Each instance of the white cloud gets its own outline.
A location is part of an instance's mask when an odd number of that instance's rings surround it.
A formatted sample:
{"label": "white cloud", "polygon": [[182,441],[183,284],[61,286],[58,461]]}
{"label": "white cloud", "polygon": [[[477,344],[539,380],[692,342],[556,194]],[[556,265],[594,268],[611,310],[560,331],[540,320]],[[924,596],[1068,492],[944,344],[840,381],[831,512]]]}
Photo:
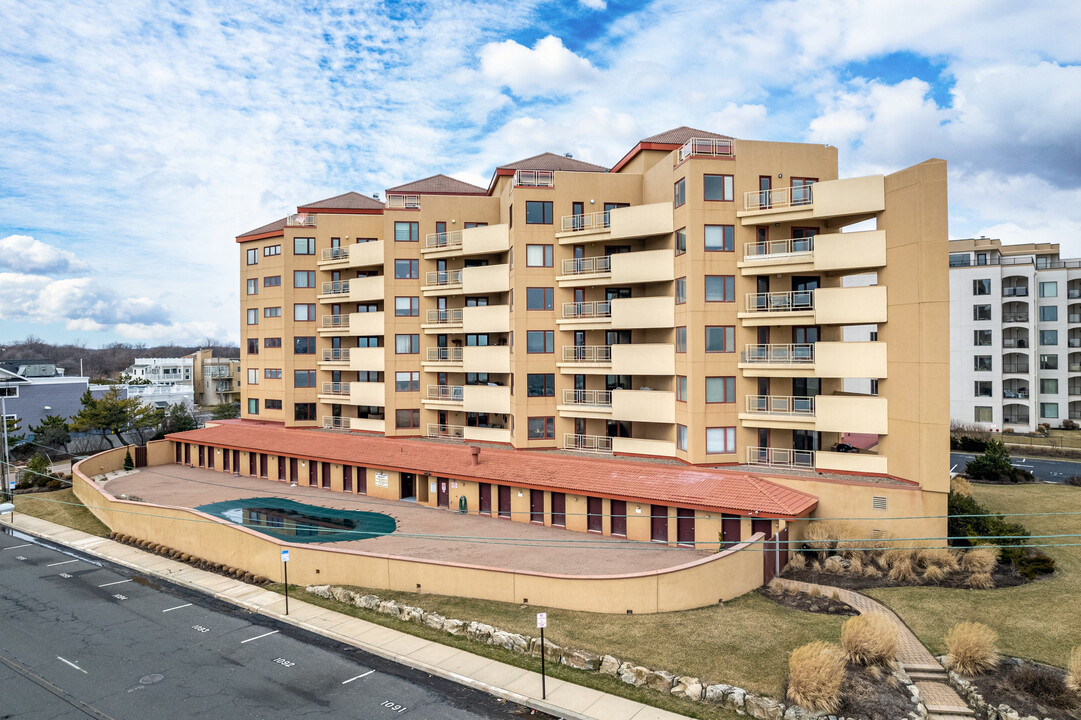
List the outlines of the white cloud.
{"label": "white cloud", "polygon": [[607,6],[606,0],[579,0],[579,5],[590,10],[601,11],[605,10]]}
{"label": "white cloud", "polygon": [[66,273],[87,270],[87,265],[73,253],[53,246],[26,235],[11,235],[0,239],[0,267],[22,273]]}
{"label": "white cloud", "polygon": [[46,276],[20,273],[0,273],[0,317],[12,321],[52,322],[57,321],[86,321],[102,326],[136,323],[150,325],[160,325],[169,323],[169,310],[156,301],[146,297],[123,297],[91,278],[68,278],[55,280]]}
{"label": "white cloud", "polygon": [[488,79],[508,88],[513,94],[523,98],[534,98],[540,96],[557,96],[570,94],[596,81],[600,74],[588,60],[567,49],[560,38],[550,35],[541,39],[530,49],[512,40],[487,44],[480,51],[482,75]]}

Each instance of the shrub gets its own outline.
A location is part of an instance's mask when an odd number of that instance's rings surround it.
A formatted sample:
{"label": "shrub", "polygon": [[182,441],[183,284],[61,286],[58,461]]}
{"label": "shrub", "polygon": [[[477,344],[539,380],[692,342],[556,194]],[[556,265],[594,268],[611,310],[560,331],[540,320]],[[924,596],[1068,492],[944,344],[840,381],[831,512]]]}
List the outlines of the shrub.
{"label": "shrub", "polygon": [[782,595],[784,592],[785,583],[775,576],[766,586],[767,592],[775,596]]}
{"label": "shrub", "polygon": [[961,562],[961,568],[967,572],[978,573],[992,573],[997,566],[998,560],[998,549],[987,547],[977,547],[966,552],[962,557]]}
{"label": "shrub", "polygon": [[126,471],[134,469],[134,462],[129,449],[126,453],[124,460],[123,467]]}
{"label": "shrub", "polygon": [[1075,430],[1079,428],[1078,424],[1071,419],[1067,419],[1062,422],[1061,427],[1064,430]]}
{"label": "shrub", "polygon": [[996,482],[1030,482],[1034,480],[1032,473],[1012,466],[1009,453],[1004,444],[998,440],[990,440],[982,455],[976,457],[965,465],[965,474],[972,478]]}
{"label": "shrub", "polygon": [[962,435],[959,437],[955,436],[951,436],[951,449],[955,450],[959,450],[967,452],[985,452],[987,445],[987,441],[966,435]]}
{"label": "shrub", "polygon": [[863,564],[859,556],[853,556],[850,560],[848,572],[853,575],[860,575],[863,571]]}
{"label": "shrub", "polygon": [[1006,674],[1005,681],[1012,690],[1014,695],[1021,696],[1027,695],[1040,700],[1041,704],[1056,708],[1069,709],[1073,707],[1075,703],[1062,676],[1056,671],[1044,666],[1030,663],[1026,663],[1011,667]]}
{"label": "shrub", "polygon": [[950,492],[948,498],[948,533],[950,537],[969,538],[965,540],[956,540],[952,543],[959,546],[971,546],[977,538],[994,536],[1002,538],[995,541],[995,545],[1014,544],[1020,545],[1028,535],[1026,528],[1020,524],[1006,521],[1002,515],[992,514],[990,510],[970,496],[965,496]]}
{"label": "shrub", "polygon": [[808,547],[814,550],[819,551],[829,550],[833,547],[836,540],[835,536],[832,532],[829,524],[824,522],[814,521],[809,523],[804,532],[804,541]]}
{"label": "shrub", "polygon": [[873,565],[866,565],[863,571],[863,576],[867,578],[876,579],[881,577],[882,573],[878,568]]}
{"label": "shrub", "polygon": [[1067,667],[1066,683],[1067,687],[1076,693],[1081,694],[1081,644],[1072,649],[1069,661]]}
{"label": "shrub", "polygon": [[1052,574],[1055,570],[1055,559],[1046,553],[1036,548],[1025,548],[1022,558],[1014,563],[1020,574],[1027,579],[1031,580],[1040,575]]}
{"label": "shrub", "polygon": [[840,692],[845,673],[845,655],[841,648],[834,644],[821,641],[816,641],[795,649],[790,656],[787,698],[805,709],[818,712],[833,713],[840,707]]}
{"label": "shrub", "polygon": [[1077,487],[1081,487],[1081,476],[1071,476],[1066,479],[1064,484]]}
{"label": "shrub", "polygon": [[945,577],[945,573],[941,567],[937,565],[928,565],[924,571],[922,577],[925,582],[933,584],[939,584]]}
{"label": "shrub", "polygon": [[898,642],[898,633],[896,625],[889,617],[881,613],[869,613],[851,617],[843,624],[841,634],[841,643],[849,662],[860,665],[881,665],[888,664],[896,657]]}
{"label": "shrub", "polygon": [[933,566],[937,566],[942,569],[948,571],[956,569],[958,565],[956,557],[948,549],[942,548],[922,548],[915,553],[918,567],[927,568]]}
{"label": "shrub", "polygon": [[916,577],[911,561],[907,556],[896,561],[891,565],[888,577],[891,582],[897,583],[913,581]]}
{"label": "shrub", "polygon": [[950,492],[959,494],[966,497],[971,495],[971,483],[966,478],[959,476],[954,476],[950,482]]}
{"label": "shrub", "polygon": [[808,596],[813,598],[817,598],[822,596],[821,588],[817,585],[812,585],[807,591]]}
{"label": "shrub", "polygon": [[785,569],[800,570],[806,568],[806,557],[801,553],[796,552],[791,555]]}
{"label": "shrub", "polygon": [[828,573],[835,574],[840,574],[844,572],[845,568],[840,556],[834,555],[827,558],[823,565],[823,570]]}
{"label": "shrub", "polygon": [[898,563],[906,563],[911,566],[916,556],[916,551],[906,548],[893,548],[883,552],[882,559],[886,567],[891,569]]}
{"label": "shrub", "polygon": [[816,573],[820,573],[822,570],[822,564],[817,560],[813,560],[810,566],[811,570]]}
{"label": "shrub", "polygon": [[968,586],[973,589],[993,589],[995,585],[992,577],[990,573],[977,573],[973,572],[967,580]]}
{"label": "shrub", "polygon": [[965,621],[954,625],[948,632],[945,638],[947,649],[947,661],[950,668],[961,674],[970,676],[979,674],[996,666],[999,659],[997,649],[997,633],[987,626],[978,622]]}

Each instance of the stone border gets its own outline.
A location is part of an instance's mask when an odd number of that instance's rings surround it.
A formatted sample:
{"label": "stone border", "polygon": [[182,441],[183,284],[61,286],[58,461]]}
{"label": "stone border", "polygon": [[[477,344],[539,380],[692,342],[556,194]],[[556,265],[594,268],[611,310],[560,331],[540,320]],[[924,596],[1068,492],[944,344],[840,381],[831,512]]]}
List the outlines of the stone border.
{"label": "stone border", "polygon": [[[948,674],[949,683],[962,697],[978,718],[985,720],[1041,720],[1036,716],[1022,716],[1015,710],[1005,703],[994,706],[985,701],[976,684],[972,681],[951,670]],[[1021,658],[1005,657],[1000,660],[1004,664],[1023,665],[1030,661]],[[1049,717],[1043,720],[1051,720]]]}

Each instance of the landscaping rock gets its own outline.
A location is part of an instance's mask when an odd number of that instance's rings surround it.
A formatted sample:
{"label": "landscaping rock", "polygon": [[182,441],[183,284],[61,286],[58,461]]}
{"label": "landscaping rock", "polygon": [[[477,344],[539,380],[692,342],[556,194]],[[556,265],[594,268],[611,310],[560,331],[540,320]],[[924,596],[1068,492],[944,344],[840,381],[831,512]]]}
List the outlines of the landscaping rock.
{"label": "landscaping rock", "polygon": [[650,672],[646,679],[646,686],[655,690],[666,693],[670,693],[676,678],[672,673],[661,670],[655,670]]}
{"label": "landscaping rock", "polygon": [[395,617],[399,616],[401,612],[401,608],[396,602],[391,600],[392,601],[384,601],[380,602],[377,608],[378,612]]}
{"label": "landscaping rock", "polygon": [[563,654],[561,660],[562,664],[567,665],[576,669],[594,671],[599,668],[601,658],[594,654],[583,651],[575,650],[569,650]]}
{"label": "landscaping rock", "polygon": [[672,696],[682,697],[694,701],[700,701],[703,697],[703,687],[699,678],[687,677],[677,677],[671,691]]}
{"label": "landscaping rock", "polygon": [[306,587],[306,591],[319,597],[327,599],[331,598],[330,585],[310,585]]}
{"label": "landscaping rock", "polygon": [[[563,648],[545,639],[544,646],[545,660],[557,663],[561,662],[563,652]],[[541,647],[540,638],[531,638],[529,652],[532,657],[540,657]]]}
{"label": "landscaping rock", "polygon": [[524,653],[528,650],[529,642],[524,636],[500,630],[497,630],[491,634],[490,644],[510,650],[514,652]]}
{"label": "landscaping rock", "polygon": [[372,610],[377,610],[382,600],[377,596],[372,595],[364,595],[358,598],[356,602],[357,606]]}
{"label": "landscaping rock", "polygon": [[1001,720],[1020,720],[1020,714],[1005,704],[1000,704],[998,707],[998,715]]}
{"label": "landscaping rock", "polygon": [[640,687],[646,684],[646,680],[650,673],[649,669],[640,666],[636,666],[628,662],[624,662],[619,669],[619,679],[625,683]]}
{"label": "landscaping rock", "polygon": [[[795,705],[786,708],[783,716],[784,720],[813,720],[825,717],[822,713],[807,710]],[[834,718],[836,720],[835,716],[829,716]]]}
{"label": "landscaping rock", "polygon": [[617,658],[606,654],[602,659],[599,669],[601,673],[612,676],[618,676],[621,663]]}
{"label": "landscaping rock", "polygon": [[352,591],[341,588],[333,585],[330,589],[331,596],[337,601],[348,604],[352,604],[356,594]]}
{"label": "landscaping rock", "polygon": [[434,629],[441,630],[446,619],[445,617],[436,613],[425,612],[422,619],[424,624]]}
{"label": "landscaping rock", "polygon": [[488,643],[495,629],[490,625],[474,622],[469,623],[466,630],[466,637],[472,640]]}
{"label": "landscaping rock", "polygon": [[413,606],[404,605],[400,606],[401,610],[400,619],[407,622],[421,622],[424,612],[421,608]]}
{"label": "landscaping rock", "polygon": [[758,720],[782,720],[785,712],[785,706],[781,703],[773,699],[754,695],[747,695],[745,698],[745,712]]}
{"label": "landscaping rock", "polygon": [[444,620],[442,629],[446,632],[452,635],[460,635],[465,631],[466,625],[463,621],[455,619],[447,619]]}

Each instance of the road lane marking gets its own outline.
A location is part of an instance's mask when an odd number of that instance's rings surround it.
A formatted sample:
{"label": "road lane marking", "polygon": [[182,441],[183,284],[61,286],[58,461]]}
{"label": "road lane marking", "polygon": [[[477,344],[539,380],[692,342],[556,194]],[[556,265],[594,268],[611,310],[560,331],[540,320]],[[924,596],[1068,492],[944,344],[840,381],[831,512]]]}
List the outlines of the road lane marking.
{"label": "road lane marking", "polygon": [[958,464],[954,464],[950,469],[950,472],[952,472],[956,469],[957,465]]}
{"label": "road lane marking", "polygon": [[8,550],[26,547],[27,547],[33,544],[30,543],[25,543],[27,544],[22,544],[14,546],[4,547],[6,548],[0,548],[0,550]]}
{"label": "road lane marking", "polygon": [[364,678],[375,672],[374,669],[362,674],[354,677],[342,682],[343,685],[354,681],[355,680]]}
{"label": "road lane marking", "polygon": [[76,664],[63,658],[59,656],[56,656],[58,660],[59,660],[73,668],[85,674],[88,674],[86,670],[83,669]]}
{"label": "road lane marking", "polygon": [[80,562],[77,558],[76,560],[72,560],[53,563],[46,566],[51,567],[63,565]]}
{"label": "road lane marking", "polygon": [[97,586],[100,588],[107,587],[119,584],[127,583],[132,582],[131,578],[126,580],[112,582],[104,584]]}
{"label": "road lane marking", "polygon": [[278,633],[279,631],[275,630],[275,631],[268,632],[264,634],[242,641],[241,644],[244,644],[265,637]]}
{"label": "road lane marking", "polygon": [[162,613],[171,612],[171,611],[180,609],[192,606],[192,603],[185,604],[163,610]]}

